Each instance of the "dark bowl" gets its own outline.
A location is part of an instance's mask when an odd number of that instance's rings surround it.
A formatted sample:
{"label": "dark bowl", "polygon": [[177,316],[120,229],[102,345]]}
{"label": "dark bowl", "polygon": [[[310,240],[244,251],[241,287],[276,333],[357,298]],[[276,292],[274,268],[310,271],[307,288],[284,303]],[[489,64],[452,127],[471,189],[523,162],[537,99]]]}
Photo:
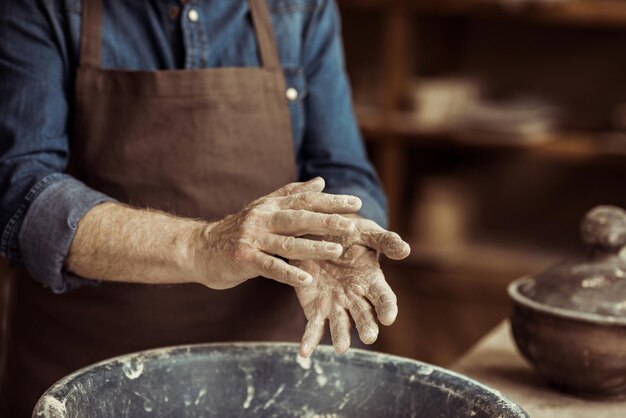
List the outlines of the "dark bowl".
{"label": "dark bowl", "polygon": [[529,417],[521,408],[497,392],[479,383],[444,369],[404,358],[354,349],[340,356],[327,346],[320,347],[309,361],[297,357],[297,346],[293,344],[226,343],[175,347],[148,351],[111,359],[75,372],[52,386],[37,403],[33,416],[51,418],[82,417],[141,417],[148,416],[171,417],[294,417],[302,418],[377,417],[447,417]]}
{"label": "dark bowl", "polygon": [[626,318],[594,314],[553,307],[531,299],[524,294],[524,287],[532,283],[533,278],[525,277],[512,283],[507,290],[514,302],[511,322],[514,339],[520,351],[542,376],[560,389],[586,398],[610,398],[621,399],[626,398]]}

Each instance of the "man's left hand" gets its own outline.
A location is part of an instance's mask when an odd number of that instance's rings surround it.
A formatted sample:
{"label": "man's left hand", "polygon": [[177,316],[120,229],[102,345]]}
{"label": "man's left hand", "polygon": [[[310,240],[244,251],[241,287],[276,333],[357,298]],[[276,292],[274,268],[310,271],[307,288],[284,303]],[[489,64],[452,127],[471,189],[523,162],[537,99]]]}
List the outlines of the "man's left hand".
{"label": "man's left hand", "polygon": [[396,296],[386,281],[378,261],[379,253],[383,253],[389,258],[398,260],[407,257],[410,251],[409,245],[401,239],[399,235],[385,230],[372,221],[358,217],[354,231],[347,236],[327,236],[322,239],[342,244],[344,251],[340,258],[332,260],[319,260],[291,261],[292,264],[311,274],[314,279],[313,284],[305,287],[296,287],[296,292],[308,321],[299,351],[301,356],[308,357],[320,343],[324,333],[326,320],[329,320],[332,340],[336,351],[343,354],[350,346],[351,317],[355,324],[360,338],[366,344],[372,344],[378,337],[378,322],[384,325],[390,325],[394,322],[398,312]]}

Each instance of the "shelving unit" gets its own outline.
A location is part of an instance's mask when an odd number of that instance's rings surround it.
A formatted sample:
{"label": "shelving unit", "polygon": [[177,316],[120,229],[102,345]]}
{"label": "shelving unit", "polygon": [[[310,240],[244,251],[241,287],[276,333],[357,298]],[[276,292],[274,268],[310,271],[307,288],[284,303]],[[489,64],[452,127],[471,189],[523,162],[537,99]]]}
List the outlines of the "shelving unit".
{"label": "shelving unit", "polygon": [[[612,182],[603,178],[626,176],[626,134],[618,134],[607,129],[567,128],[541,137],[526,138],[524,141],[486,140],[484,137],[463,133],[445,126],[436,130],[420,125],[414,112],[406,107],[407,89],[419,88],[422,76],[418,64],[424,64],[424,44],[416,44],[416,34],[425,27],[445,26],[445,30],[458,31],[452,37],[443,37],[448,49],[442,52],[446,61],[464,49],[458,45],[468,24],[478,22],[540,31],[562,29],[565,31],[612,32],[626,34],[626,0],[567,0],[514,6],[512,0],[337,0],[344,17],[366,20],[363,40],[358,35],[345,45],[349,56],[351,45],[366,45],[355,56],[368,58],[367,66],[376,66],[375,75],[367,74],[363,83],[367,92],[365,100],[355,90],[357,117],[390,201],[391,227],[407,236],[412,246],[411,258],[402,262],[384,262],[384,270],[399,295],[401,315],[392,330],[381,329],[381,348],[445,366],[509,312],[506,284],[522,275],[535,273],[577,250],[582,252],[576,236],[577,223],[586,209],[604,202],[626,206],[626,188],[624,198],[607,201],[600,200],[608,194],[597,190]],[[498,209],[488,210],[478,222],[491,222],[491,218],[516,216],[506,211],[509,198],[509,208],[520,206],[517,213],[533,208],[533,215],[520,221],[533,229],[533,220],[564,217],[558,221],[567,226],[565,236],[555,242],[568,242],[567,249],[540,239],[512,236],[509,242],[505,239],[511,225],[501,219],[492,219],[504,231],[494,241],[492,234],[484,239],[469,239],[463,243],[433,243],[413,234],[416,229],[411,225],[417,212],[413,206],[423,203],[415,192],[415,169],[432,155],[448,168],[464,158],[523,165],[522,159],[539,167],[530,184],[536,184],[546,170],[547,186],[537,191],[537,202],[526,202],[528,191],[513,192],[497,201]],[[559,173],[560,168],[595,177],[593,181],[572,180],[564,186]],[[487,182],[493,180],[501,189],[494,187],[493,194],[502,192],[496,168],[487,175]],[[578,201],[571,197],[578,189],[597,192]],[[488,191],[470,189],[468,193],[480,193],[475,199],[490,198]],[[451,169],[461,178],[454,181],[478,181],[464,178],[466,171]],[[352,69],[348,60],[348,71],[359,70],[358,62]],[[435,44],[443,39],[437,36],[429,41]],[[562,195],[563,214],[559,213],[560,196]],[[511,235],[521,232],[511,227]],[[538,236],[545,236],[547,231],[538,231]],[[421,341],[422,336],[427,335],[429,342]]]}
{"label": "shelving unit", "polygon": [[610,159],[626,157],[626,147],[610,140],[610,133],[603,133],[579,131],[565,131],[522,143],[485,141],[479,137],[463,136],[449,131],[425,129],[418,124],[411,113],[400,109],[404,92],[412,73],[414,49],[413,40],[414,33],[413,20],[420,16],[438,16],[464,18],[516,19],[551,24],[574,24],[586,26],[626,28],[626,3],[618,0],[569,0],[515,6],[512,2],[501,0],[339,0],[340,7],[345,10],[373,11],[384,15],[383,49],[379,54],[382,65],[382,80],[380,86],[379,105],[375,107],[357,104],[357,112],[365,137],[377,150],[379,171],[390,199],[390,216],[392,226],[402,231],[406,226],[399,211],[401,206],[401,191],[405,185],[401,171],[406,169],[406,145],[417,144],[426,146],[439,145],[470,147],[483,147],[490,150],[513,149],[531,153],[537,156],[567,160],[584,161],[601,158]]}
{"label": "shelving unit", "polygon": [[526,138],[522,141],[500,141],[486,140],[478,136],[451,131],[430,129],[420,126],[411,112],[399,111],[384,113],[378,109],[364,106],[357,106],[356,111],[363,134],[370,142],[383,145],[389,142],[396,142],[402,145],[411,144],[419,144],[425,146],[438,146],[480,148],[495,150],[508,150],[531,153],[536,156],[560,160],[577,161],[586,161],[602,158],[619,158],[622,163],[622,158],[626,157],[626,141],[622,145],[611,136],[615,133],[595,133],[580,131],[566,131],[554,133],[549,135]]}

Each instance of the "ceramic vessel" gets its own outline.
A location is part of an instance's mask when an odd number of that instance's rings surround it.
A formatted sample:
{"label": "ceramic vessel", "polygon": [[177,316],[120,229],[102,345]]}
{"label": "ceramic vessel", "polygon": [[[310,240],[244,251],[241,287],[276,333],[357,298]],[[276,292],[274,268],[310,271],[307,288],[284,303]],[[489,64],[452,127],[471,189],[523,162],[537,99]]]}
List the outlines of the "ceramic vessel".
{"label": "ceramic vessel", "polygon": [[594,398],[626,398],[626,249],[626,212],[617,207],[601,206],[590,211],[585,217],[581,225],[582,239],[590,247],[587,258],[562,263],[534,277],[524,277],[512,283],[508,290],[514,304],[511,320],[513,336],[520,351],[546,379],[563,390],[585,397]]}
{"label": "ceramic vessel", "polygon": [[336,354],[331,346],[320,346],[310,359],[297,358],[297,344],[263,343],[223,343],[165,348],[122,356],[80,370],[58,382],[43,395],[36,406],[33,416],[49,418],[130,417],[251,417],[338,418],[358,417],[431,418],[442,417],[529,418],[522,409],[496,391],[470,379],[441,368],[412,360],[369,351],[353,349],[342,355]]}

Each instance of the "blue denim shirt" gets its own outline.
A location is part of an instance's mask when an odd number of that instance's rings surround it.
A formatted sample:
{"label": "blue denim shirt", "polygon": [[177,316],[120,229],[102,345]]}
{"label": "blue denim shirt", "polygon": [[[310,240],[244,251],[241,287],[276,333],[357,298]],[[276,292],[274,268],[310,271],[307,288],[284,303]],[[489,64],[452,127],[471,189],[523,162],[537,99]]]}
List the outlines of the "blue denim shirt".
{"label": "blue denim shirt", "polygon": [[[2,0],[0,6],[0,253],[14,262],[24,263],[34,279],[60,294],[84,283],[62,270],[79,219],[92,207],[111,199],[64,173],[69,154],[68,129],[71,125],[75,75],[78,58],[82,0]],[[305,180],[321,175],[327,182],[327,192],[353,194],[364,200],[361,214],[386,226],[386,202],[375,172],[367,159],[352,109],[349,86],[345,72],[337,7],[333,0],[268,0],[281,61],[288,86],[296,89],[299,97],[289,104],[300,179]],[[105,68],[153,70],[191,68],[259,66],[259,58],[246,0],[103,0],[104,9],[101,65]],[[190,10],[196,10],[200,19],[189,19]]]}

